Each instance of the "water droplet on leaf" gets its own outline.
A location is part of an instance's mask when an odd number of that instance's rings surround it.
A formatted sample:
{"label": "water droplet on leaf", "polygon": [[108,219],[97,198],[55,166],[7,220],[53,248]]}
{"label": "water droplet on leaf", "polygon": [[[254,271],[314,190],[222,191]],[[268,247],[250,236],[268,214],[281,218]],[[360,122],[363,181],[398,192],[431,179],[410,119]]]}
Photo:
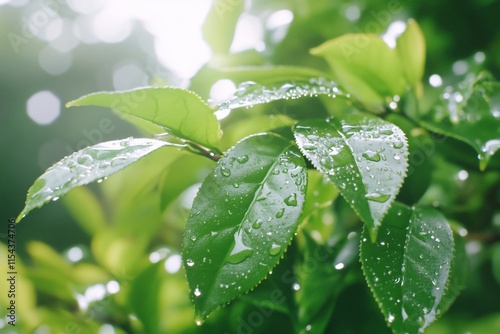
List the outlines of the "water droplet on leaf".
{"label": "water droplet on leaf", "polygon": [[244,231],[240,230],[234,234],[234,246],[228,258],[228,262],[233,264],[237,264],[242,262],[247,258],[253,253],[253,249],[249,247],[246,246],[243,242],[243,232]]}
{"label": "water droplet on leaf", "polygon": [[281,246],[277,244],[273,243],[269,251],[269,254],[273,256],[275,256],[279,254],[281,250]]}
{"label": "water droplet on leaf", "polygon": [[297,194],[293,193],[291,195],[286,198],[285,197],[284,203],[288,206],[297,206],[297,200],[296,195]]}
{"label": "water droplet on leaf", "polygon": [[390,197],[390,195],[388,194],[382,194],[374,192],[375,193],[370,193],[365,195],[365,199],[366,198],[369,200],[382,203],[387,201]]}

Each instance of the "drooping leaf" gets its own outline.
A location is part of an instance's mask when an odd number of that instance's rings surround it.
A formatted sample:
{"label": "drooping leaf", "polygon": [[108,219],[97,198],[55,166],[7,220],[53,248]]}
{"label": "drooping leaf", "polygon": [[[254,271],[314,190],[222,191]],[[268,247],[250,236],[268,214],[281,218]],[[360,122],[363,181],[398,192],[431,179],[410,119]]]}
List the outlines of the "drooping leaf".
{"label": "drooping leaf", "polygon": [[403,72],[407,82],[414,87],[417,87],[423,76],[425,61],[425,54],[426,50],[425,45],[425,40],[422,32],[418,24],[414,19],[409,19],[406,25],[406,29],[398,38],[396,42],[396,50],[400,59]]}
{"label": "drooping leaf", "polygon": [[411,208],[399,203],[394,203],[379,231],[379,235],[376,243],[370,242],[368,230],[364,229],[361,244],[361,262],[366,279],[389,325],[395,333],[420,333],[439,316],[441,305],[450,277],[451,264],[453,260],[454,242],[452,231],[445,217],[435,209],[425,209],[417,207]]}
{"label": "drooping leaf", "polygon": [[307,178],[305,163],[299,151],[290,141],[273,134],[260,134],[245,138],[237,144],[220,160],[204,181],[195,199],[188,219],[183,242],[183,259],[191,292],[195,307],[197,322],[203,321],[209,313],[255,287],[279,261],[297,229],[304,201]]}
{"label": "drooping leaf", "polygon": [[140,138],[137,139],[131,138],[126,139],[106,142],[91,146],[74,153],[64,158],[52,166],[42,175],[33,184],[28,191],[25,207],[17,218],[18,222],[34,208],[38,208],[50,201],[54,201],[74,188],[109,176],[126,167],[139,159],[160,148],[169,144],[159,140]]}
{"label": "drooping leaf", "polygon": [[239,85],[237,90],[232,98],[216,106],[216,110],[234,109],[244,107],[250,107],[254,105],[263,104],[278,100],[291,99],[296,99],[307,96],[329,95],[333,98],[338,97],[348,98],[337,86],[335,82],[324,78],[309,78],[311,79],[289,82],[284,82],[265,85],[261,85],[251,81],[244,82]]}
{"label": "drooping leaf", "polygon": [[500,83],[492,81],[492,77],[482,72],[476,77],[471,75],[455,86],[446,87],[438,102],[432,111],[424,115],[421,119],[421,125],[432,131],[455,138],[468,144],[474,148],[478,154],[481,170],[485,170],[490,159],[500,147]]}
{"label": "drooping leaf", "polygon": [[371,34],[347,34],[328,41],[310,51],[314,55],[324,57],[332,70],[333,78],[349,93],[359,100],[369,105],[382,105],[386,98],[402,94],[405,87],[405,80],[400,60],[395,49],[391,49],[379,36]]}
{"label": "drooping leaf", "polygon": [[368,227],[372,240],[376,239],[377,231],[384,216],[394,200],[406,176],[408,148],[404,133],[396,126],[377,117],[363,114],[350,114],[341,119],[334,118],[330,121],[322,120],[310,120],[300,121],[294,128],[295,137],[298,145],[306,157],[310,159],[314,166],[334,183],[342,195]]}
{"label": "drooping leaf", "polygon": [[171,134],[181,138],[189,140],[206,147],[217,150],[219,145],[219,124],[211,108],[196,94],[187,90],[171,87],[164,87],[158,88],[150,87],[126,91],[116,92],[100,92],[87,95],[68,103],[66,107],[79,106],[98,106],[110,108],[126,114],[132,115],[151,122],[165,129]]}

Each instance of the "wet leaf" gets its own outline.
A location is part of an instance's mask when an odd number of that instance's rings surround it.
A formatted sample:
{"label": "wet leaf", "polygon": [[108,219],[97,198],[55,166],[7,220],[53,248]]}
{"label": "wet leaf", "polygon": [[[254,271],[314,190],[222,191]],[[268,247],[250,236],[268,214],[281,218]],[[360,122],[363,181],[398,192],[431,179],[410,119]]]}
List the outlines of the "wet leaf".
{"label": "wet leaf", "polygon": [[273,134],[259,134],[244,139],[234,146],[217,164],[204,181],[195,199],[188,219],[183,242],[183,260],[196,312],[196,321],[200,323],[214,310],[255,287],[279,261],[294,235],[299,223],[305,196],[307,177],[305,163],[299,151],[290,141]]}
{"label": "wet leaf", "polygon": [[295,137],[298,145],[306,157],[311,160],[314,166],[334,183],[342,195],[368,227],[372,240],[376,238],[377,231],[384,216],[394,200],[406,176],[408,147],[404,133],[398,127],[379,118],[373,116],[361,114],[350,114],[341,119],[335,118],[329,122],[324,120],[309,120],[298,122],[294,129]]}
{"label": "wet leaf", "polygon": [[450,227],[444,216],[434,209],[412,208],[395,202],[381,226],[376,244],[370,241],[368,232],[365,227],[362,237],[361,246],[361,262],[366,279],[389,325],[395,333],[416,333],[421,332],[427,327],[439,316],[446,289],[450,279],[451,264],[453,259],[454,245],[453,235]]}
{"label": "wet leaf", "polygon": [[127,91],[115,92],[102,92],[90,94],[68,103],[66,107],[79,106],[98,106],[111,108],[120,112],[138,117],[153,123],[165,129],[170,133],[180,138],[189,140],[211,149],[219,149],[219,124],[211,108],[196,94],[187,90],[169,87],[154,88],[150,87]]}
{"label": "wet leaf", "polygon": [[216,110],[234,109],[244,107],[250,107],[254,105],[263,104],[278,100],[296,99],[307,96],[327,95],[333,98],[338,97],[342,97],[347,98],[345,94],[341,91],[333,81],[323,78],[312,78],[307,80],[301,80],[263,85],[250,81],[244,82],[239,85],[237,90],[232,98],[216,106]]}
{"label": "wet leaf", "polygon": [[432,111],[422,117],[421,124],[429,130],[446,135],[467,143],[475,149],[478,154],[481,170],[485,170],[490,159],[500,147],[500,83],[492,81],[492,77],[485,73],[481,73],[477,76],[470,76],[455,86],[449,86],[445,88],[443,93]]}
{"label": "wet leaf", "polygon": [[130,138],[126,139],[106,142],[91,146],[74,153],[64,158],[46,170],[46,172],[37,179],[28,191],[25,207],[17,218],[18,222],[34,208],[38,208],[50,201],[55,201],[75,187],[81,186],[97,180],[100,180],[115,173],[161,147],[165,146],[170,144],[158,140],[139,138],[138,139]]}
{"label": "wet leaf", "polygon": [[371,105],[380,105],[384,103],[386,98],[402,94],[406,85],[400,60],[396,50],[389,47],[380,36],[369,34],[347,34],[328,41],[315,48],[311,49],[311,54],[325,58],[332,70],[333,77],[345,90],[364,103]]}

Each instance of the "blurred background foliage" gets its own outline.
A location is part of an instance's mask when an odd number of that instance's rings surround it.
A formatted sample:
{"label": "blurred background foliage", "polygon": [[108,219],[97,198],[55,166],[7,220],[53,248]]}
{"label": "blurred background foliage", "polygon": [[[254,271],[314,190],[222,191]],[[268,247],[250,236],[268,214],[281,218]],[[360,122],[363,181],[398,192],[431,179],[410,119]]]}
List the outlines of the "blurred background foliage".
{"label": "blurred background foliage", "polygon": [[[218,0],[210,1],[28,0],[0,0],[0,123],[2,162],[1,212],[4,223],[21,211],[29,185],[50,165],[74,151],[99,142],[133,136],[152,136],[146,128],[134,127],[107,110],[94,108],[65,110],[64,103],[82,95],[99,90],[121,90],[147,85],[171,85],[190,89],[215,103],[231,95],[239,83],[250,79],[243,74],[226,69],[237,66],[300,65],[326,71],[326,62],[309,54],[309,49],[327,40],[350,32],[393,33],[411,16],[421,25],[427,44],[425,86],[450,82],[478,65],[500,77],[500,2],[491,0],[441,1],[382,1]],[[169,148],[153,154],[99,184],[75,189],[61,200],[31,214],[17,228],[18,316],[16,329],[0,318],[0,333],[253,333],[292,332],[293,297],[290,292],[301,288],[270,277],[257,290],[212,315],[204,326],[196,327],[179,254],[187,212],[198,185],[213,162]],[[461,145],[450,139],[444,143],[434,142],[436,147],[406,183],[400,200],[411,204],[418,201],[440,208],[448,217],[468,230],[467,243],[469,279],[465,290],[447,314],[429,329],[427,333],[500,333],[500,192],[498,168],[480,174],[473,162],[476,154],[466,147],[462,157],[448,157],[449,147]],[[328,307],[328,331],[343,333],[389,333],[362,276],[356,254],[348,275],[341,278]],[[319,103],[315,98],[283,102],[236,111],[222,120],[224,150],[249,133],[286,125],[305,105],[312,113]],[[340,198],[311,214],[306,227],[317,242],[312,247],[301,233],[283,262],[294,257],[294,246],[311,250],[333,236],[344,237],[360,223]],[[272,288],[284,291],[285,303],[270,305],[264,303]],[[6,258],[6,228],[2,228],[0,250],[2,264]],[[4,310],[8,302],[5,291],[0,292],[0,308]],[[416,134],[411,140],[422,143],[433,139]],[[278,108],[284,116],[271,117],[269,108]],[[299,267],[293,277],[302,275]],[[333,196],[332,189],[323,189]]]}

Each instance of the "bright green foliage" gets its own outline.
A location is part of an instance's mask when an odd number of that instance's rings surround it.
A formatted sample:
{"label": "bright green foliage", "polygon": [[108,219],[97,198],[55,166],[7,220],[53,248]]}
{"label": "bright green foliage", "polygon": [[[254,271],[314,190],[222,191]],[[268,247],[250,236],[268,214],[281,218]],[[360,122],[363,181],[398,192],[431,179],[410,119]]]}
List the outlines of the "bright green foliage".
{"label": "bright green foliage", "polygon": [[204,181],[195,200],[187,223],[183,246],[183,258],[197,314],[197,321],[202,321],[213,310],[255,287],[279,261],[293,237],[298,225],[307,186],[307,177],[304,161],[297,148],[284,138],[271,134],[264,134],[246,138],[233,147],[217,164]]}
{"label": "bright green foliage", "polygon": [[384,216],[394,200],[401,186],[406,175],[408,149],[404,133],[397,127],[376,117],[363,114],[352,114],[339,121],[335,118],[326,121],[318,120],[301,121],[295,126],[294,131],[297,143],[306,157],[310,159],[315,167],[333,182],[347,201],[368,227],[372,240],[375,241],[378,229]]}
{"label": "bright green foliage", "polygon": [[[116,333],[268,333],[281,332],[314,333],[347,332],[373,332],[420,333],[449,309],[465,286],[468,269],[484,266],[485,251],[493,253],[487,279],[500,281],[500,251],[493,238],[477,233],[467,241],[466,227],[496,231],[499,225],[498,199],[500,179],[494,155],[500,147],[500,85],[487,73],[469,74],[460,82],[440,89],[423,84],[426,46],[422,29],[410,18],[392,48],[378,35],[358,32],[335,37],[331,15],[345,10],[353,20],[353,7],[331,8],[331,1],[297,2],[289,36],[281,44],[274,41],[283,32],[277,28],[265,39],[266,51],[230,52],[236,24],[246,10],[243,1],[215,1],[202,29],[215,57],[192,78],[190,90],[168,87],[148,87],[129,91],[93,93],[71,102],[66,106],[100,106],[114,109],[127,121],[147,130],[169,132],[154,139],[123,139],[90,146],[62,159],[40,176],[30,188],[19,220],[32,210],[61,197],[78,224],[92,239],[82,250],[82,263],[60,255],[48,245],[34,242],[27,249],[34,266],[22,269],[20,284],[30,297],[23,296],[25,319],[34,311],[42,323],[51,322],[58,333],[73,319],[82,331],[100,332],[105,321],[120,323]],[[237,86],[235,93],[223,102],[207,99],[215,81],[229,79]],[[465,157],[481,167],[476,172],[447,158],[468,154],[455,146],[464,142],[478,153]],[[47,299],[62,307],[59,313],[41,312],[36,305]],[[96,304],[82,302],[90,288],[104,291]],[[110,177],[95,189],[78,187]],[[376,311],[377,303],[384,317],[371,317],[363,312]],[[40,323],[24,325],[25,332],[35,332]],[[164,146],[176,147],[161,154],[148,154]],[[99,309],[100,316],[90,320],[81,318]],[[476,328],[495,328],[487,322],[480,322]],[[485,307],[498,302],[495,293]]]}
{"label": "bright green foliage", "polygon": [[40,207],[51,200],[55,201],[67,193],[74,188],[109,176],[124,168],[157,149],[169,144],[162,141],[150,139],[139,139],[129,138],[121,140],[107,142],[88,147],[82,150],[64,158],[60,161],[51,167],[42,175],[38,178],[28,191],[25,207],[18,217],[18,221],[33,209]]}
{"label": "bright green foliage", "polygon": [[445,218],[435,210],[407,207],[396,202],[384,220],[376,243],[372,243],[369,239],[369,234],[365,231],[362,238],[360,255],[367,281],[376,298],[389,326],[393,328],[396,333],[417,333],[429,326],[441,312],[441,306],[450,277],[450,270],[453,258],[454,243],[452,233],[449,225]]}
{"label": "bright green foliage", "polygon": [[131,115],[143,119],[163,128],[170,133],[180,138],[195,142],[208,148],[217,149],[219,145],[219,125],[213,112],[203,100],[196,94],[187,90],[169,87],[160,88],[144,88],[121,92],[103,92],[86,95],[74,101],[67,103],[67,107],[80,106],[98,106],[111,108],[125,114]]}

